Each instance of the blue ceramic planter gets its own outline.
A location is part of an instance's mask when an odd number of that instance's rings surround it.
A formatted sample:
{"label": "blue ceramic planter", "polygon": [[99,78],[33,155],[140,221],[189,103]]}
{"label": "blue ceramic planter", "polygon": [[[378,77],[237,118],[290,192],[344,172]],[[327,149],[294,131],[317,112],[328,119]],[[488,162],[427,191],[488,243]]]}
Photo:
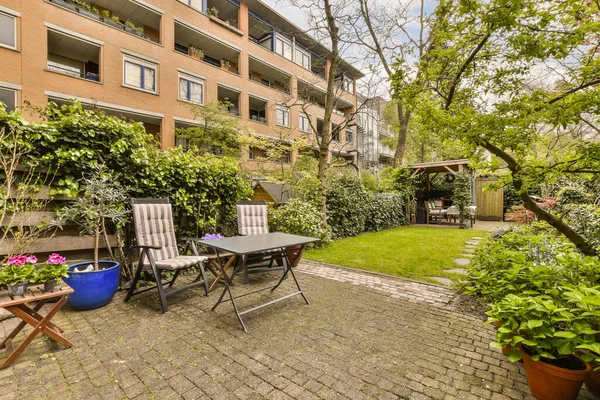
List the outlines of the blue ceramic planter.
{"label": "blue ceramic planter", "polygon": [[70,272],[75,268],[82,267],[87,267],[91,262],[87,262],[74,264],[69,267],[69,277],[63,279],[67,284],[73,288],[74,292],[70,296],[67,303],[75,310],[90,310],[102,307],[110,302],[117,291],[120,279],[120,263],[113,261],[99,261],[99,266],[104,268],[97,271],[77,273]]}

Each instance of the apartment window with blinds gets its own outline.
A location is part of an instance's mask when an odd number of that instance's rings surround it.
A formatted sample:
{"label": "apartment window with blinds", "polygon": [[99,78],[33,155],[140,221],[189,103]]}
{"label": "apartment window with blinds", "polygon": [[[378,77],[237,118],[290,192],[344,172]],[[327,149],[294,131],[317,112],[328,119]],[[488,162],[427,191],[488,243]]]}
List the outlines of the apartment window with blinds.
{"label": "apartment window with blinds", "polygon": [[202,11],[203,7],[203,1],[201,0],[178,0],[181,2],[199,10]]}
{"label": "apartment window with blinds", "polygon": [[310,70],[311,65],[310,54],[307,52],[298,48],[296,48],[296,57],[295,62],[300,65],[304,68]]}
{"label": "apartment window with blinds", "polygon": [[17,42],[16,17],[0,12],[0,47],[7,47],[13,49],[17,49]]}
{"label": "apartment window with blinds", "polygon": [[179,99],[182,100],[187,101],[198,104],[204,104],[204,85],[203,81],[182,75],[180,75],[179,80]]}
{"label": "apartment window with blinds", "polygon": [[299,119],[299,130],[303,132],[310,132],[310,123],[309,118],[307,114],[301,113]]}
{"label": "apartment window with blinds", "polygon": [[289,108],[282,106],[277,106],[276,111],[276,123],[277,125],[289,127],[290,125],[290,112]]}
{"label": "apartment window with blinds", "polygon": [[145,61],[136,58],[124,56],[124,85],[130,87],[156,93],[156,64]]}
{"label": "apartment window with blinds", "polygon": [[292,60],[292,47],[290,42],[284,39],[280,36],[276,34],[275,45],[275,52],[281,55],[290,60]]}

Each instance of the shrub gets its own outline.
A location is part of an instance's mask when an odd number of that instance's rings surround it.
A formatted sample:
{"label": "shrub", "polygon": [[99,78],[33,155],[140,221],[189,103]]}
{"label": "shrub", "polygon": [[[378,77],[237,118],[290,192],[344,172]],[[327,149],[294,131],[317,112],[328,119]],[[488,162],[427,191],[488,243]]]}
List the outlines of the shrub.
{"label": "shrub", "polygon": [[333,235],[336,238],[355,236],[365,231],[365,224],[370,208],[371,195],[363,186],[359,179],[354,176],[341,176],[330,183],[327,192],[327,220]]}
{"label": "shrub", "polygon": [[401,226],[406,223],[405,216],[405,202],[404,197],[396,193],[375,193],[371,195],[368,213],[365,224],[365,229],[369,231],[378,231],[389,228]]}
{"label": "shrub", "polygon": [[564,221],[593,245],[597,248],[600,248],[600,207],[592,204],[569,204],[561,207],[561,213]]}
{"label": "shrub", "polygon": [[557,195],[557,200],[561,205],[574,204],[588,204],[593,202],[593,196],[588,193],[584,190],[580,188],[574,187],[565,187],[559,191]]}
{"label": "shrub", "polygon": [[292,199],[291,201],[277,208],[271,208],[269,217],[270,227],[272,231],[279,231],[292,234],[319,238],[321,241],[321,245],[327,245],[331,240],[331,233],[329,229],[323,229],[321,226],[321,215],[319,210],[313,205],[298,199]]}

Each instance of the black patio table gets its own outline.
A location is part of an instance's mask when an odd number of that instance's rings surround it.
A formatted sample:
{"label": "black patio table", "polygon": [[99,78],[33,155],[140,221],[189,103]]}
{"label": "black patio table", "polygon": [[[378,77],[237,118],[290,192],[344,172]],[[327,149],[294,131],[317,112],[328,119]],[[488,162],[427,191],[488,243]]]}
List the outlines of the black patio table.
{"label": "black patio table", "polygon": [[[315,238],[288,234],[279,232],[265,234],[242,236],[212,240],[199,240],[198,243],[214,248],[216,253],[221,276],[226,277],[225,268],[219,251],[227,252],[233,254],[233,258],[241,258],[240,267],[234,269],[230,279],[224,279],[225,287],[216,304],[212,307],[211,311],[215,310],[221,303],[231,301],[234,310],[243,330],[248,332],[240,316],[298,295],[302,296],[306,304],[310,304],[299,284],[293,270],[301,258],[305,245],[319,241]],[[265,252],[280,257],[284,265],[284,273],[276,285],[265,287],[235,296],[231,292],[229,281],[233,279],[238,270],[246,270],[248,256]],[[299,291],[295,292],[244,311],[239,311],[236,304],[235,299],[266,290],[275,291],[287,277],[289,271]],[[230,259],[227,265],[231,265],[235,262]],[[226,293],[230,294],[228,299],[224,299]]]}

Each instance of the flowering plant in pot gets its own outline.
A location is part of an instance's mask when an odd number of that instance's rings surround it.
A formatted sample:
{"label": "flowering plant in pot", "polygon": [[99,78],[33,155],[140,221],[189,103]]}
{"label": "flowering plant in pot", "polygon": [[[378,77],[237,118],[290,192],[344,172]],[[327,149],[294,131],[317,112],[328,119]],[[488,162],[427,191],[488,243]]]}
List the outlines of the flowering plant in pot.
{"label": "flowering plant in pot", "polygon": [[107,250],[111,259],[114,259],[108,232],[108,224],[111,223],[118,228],[124,226],[129,211],[124,207],[127,196],[126,191],[109,172],[105,166],[99,164],[89,176],[84,176],[84,188],[83,195],[74,203],[63,208],[58,214],[61,219],[75,222],[79,226],[81,235],[92,235],[94,239],[94,261],[75,264],[69,267],[68,276],[64,281],[76,291],[69,297],[68,304],[76,310],[86,310],[98,308],[108,304],[118,289],[120,278],[120,263],[112,260],[99,260],[100,238],[103,238]]}
{"label": "flowering plant in pot", "polygon": [[56,253],[52,253],[48,258],[45,264],[35,271],[33,280],[38,283],[44,283],[44,291],[49,292],[53,292],[59,288],[63,278],[68,277],[68,266],[65,258]]}
{"label": "flowering plant in pot", "polygon": [[488,322],[500,324],[497,330],[496,342],[491,343],[491,347],[504,348],[509,345],[513,347],[508,354],[508,359],[513,362],[523,359],[531,392],[539,400],[563,400],[576,399],[584,380],[591,371],[590,365],[585,362],[594,358],[591,354],[578,351],[596,342],[596,334],[598,334],[585,311],[568,300],[569,287],[558,287],[540,295],[522,295],[510,294],[491,306]]}
{"label": "flowering plant in pot", "polygon": [[0,284],[6,285],[11,296],[24,294],[30,281],[34,275],[35,268],[34,264],[38,261],[35,256],[16,255],[9,258],[7,262],[0,270]]}

